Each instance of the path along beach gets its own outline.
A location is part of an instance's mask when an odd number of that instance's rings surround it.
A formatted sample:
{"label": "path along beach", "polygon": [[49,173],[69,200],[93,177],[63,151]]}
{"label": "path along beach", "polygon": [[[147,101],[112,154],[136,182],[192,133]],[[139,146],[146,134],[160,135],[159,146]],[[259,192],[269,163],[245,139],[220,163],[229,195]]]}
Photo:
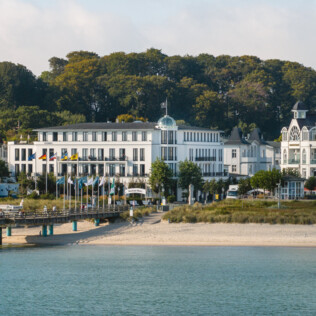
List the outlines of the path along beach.
{"label": "path along beach", "polygon": [[154,213],[133,224],[128,222],[104,223],[96,228],[92,222],[84,221],[78,222],[78,232],[73,232],[71,223],[63,224],[54,226],[54,235],[45,237],[38,235],[42,227],[18,228],[12,228],[12,236],[6,237],[4,232],[3,244],[9,244],[61,245],[72,244],[111,245],[124,245],[195,246],[282,246],[305,247],[316,247],[316,225],[288,225],[252,224],[230,224],[218,223],[214,224],[204,223],[188,224],[182,223],[178,224],[174,223],[169,223],[161,220],[162,213]]}

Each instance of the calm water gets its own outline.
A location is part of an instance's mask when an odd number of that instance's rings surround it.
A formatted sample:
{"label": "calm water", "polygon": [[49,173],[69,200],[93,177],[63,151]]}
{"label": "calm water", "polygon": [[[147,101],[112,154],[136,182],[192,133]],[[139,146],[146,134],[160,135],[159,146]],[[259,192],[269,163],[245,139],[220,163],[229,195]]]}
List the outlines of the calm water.
{"label": "calm water", "polygon": [[305,248],[207,247],[124,247],[101,246],[69,246],[63,247],[16,249],[0,250],[0,315],[316,315],[316,249]]}

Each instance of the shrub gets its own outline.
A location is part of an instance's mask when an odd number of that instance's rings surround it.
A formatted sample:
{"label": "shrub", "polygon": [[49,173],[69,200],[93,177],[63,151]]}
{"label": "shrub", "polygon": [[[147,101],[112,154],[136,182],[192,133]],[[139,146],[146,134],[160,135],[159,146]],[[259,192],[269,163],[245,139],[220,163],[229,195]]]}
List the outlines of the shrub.
{"label": "shrub", "polygon": [[172,203],[176,201],[176,197],[173,195],[169,195],[167,198],[168,203]]}

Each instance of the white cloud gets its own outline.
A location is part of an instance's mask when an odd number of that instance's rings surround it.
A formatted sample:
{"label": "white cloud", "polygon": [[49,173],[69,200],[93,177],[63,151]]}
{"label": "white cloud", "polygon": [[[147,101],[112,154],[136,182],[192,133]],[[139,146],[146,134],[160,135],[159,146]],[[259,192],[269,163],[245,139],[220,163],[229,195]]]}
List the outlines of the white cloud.
{"label": "white cloud", "polygon": [[[117,51],[139,52],[151,47],[162,49],[166,54],[190,54],[197,55],[201,53],[237,55],[256,55],[263,59],[276,58],[296,61],[316,68],[315,55],[315,44],[313,40],[313,32],[316,26],[315,2],[309,2],[304,6],[287,5],[277,6],[268,1],[190,1],[172,3],[172,10],[168,11],[167,2],[160,2],[165,6],[165,10],[155,11],[152,3],[146,7],[143,1],[135,1],[135,7],[128,10],[114,10],[109,1],[95,10],[74,0],[62,1],[51,1],[50,5],[42,6],[26,0],[0,0],[0,61],[6,60],[23,64],[38,75],[44,70],[48,70],[48,59],[54,56],[63,57],[72,50],[90,50],[102,55]],[[140,20],[141,15],[147,17]],[[121,0],[122,6],[125,0]]]}

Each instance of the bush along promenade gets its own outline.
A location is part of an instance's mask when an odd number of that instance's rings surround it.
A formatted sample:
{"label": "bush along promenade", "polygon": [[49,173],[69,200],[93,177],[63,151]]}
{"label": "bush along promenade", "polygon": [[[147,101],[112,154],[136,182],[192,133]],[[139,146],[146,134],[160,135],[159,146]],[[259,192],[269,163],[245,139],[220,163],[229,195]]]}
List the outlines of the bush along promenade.
{"label": "bush along promenade", "polygon": [[277,201],[254,201],[232,200],[226,200],[221,202],[215,202],[205,206],[199,203],[192,206],[185,205],[176,208],[168,212],[163,216],[163,220],[169,221],[171,223],[196,223],[200,222],[207,223],[257,223],[280,224],[298,224],[307,225],[316,223],[316,201],[290,201],[286,202],[282,201],[282,205],[280,209],[278,209]]}

